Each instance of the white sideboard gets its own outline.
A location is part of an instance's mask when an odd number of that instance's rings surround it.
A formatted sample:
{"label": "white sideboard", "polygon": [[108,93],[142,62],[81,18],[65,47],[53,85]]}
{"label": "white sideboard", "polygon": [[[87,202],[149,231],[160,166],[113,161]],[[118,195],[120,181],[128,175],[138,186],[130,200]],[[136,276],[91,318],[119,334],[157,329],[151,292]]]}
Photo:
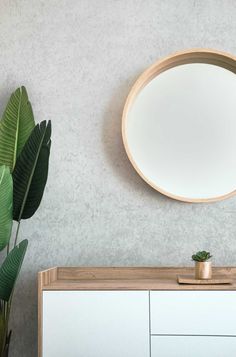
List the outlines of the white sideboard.
{"label": "white sideboard", "polygon": [[[234,280],[232,285],[199,286],[195,285],[178,285],[175,278],[178,273],[191,273],[192,269],[176,268],[53,268],[39,274],[39,357],[206,357],[236,357],[236,285]],[[217,274],[230,273],[236,277],[236,268],[217,268]]]}

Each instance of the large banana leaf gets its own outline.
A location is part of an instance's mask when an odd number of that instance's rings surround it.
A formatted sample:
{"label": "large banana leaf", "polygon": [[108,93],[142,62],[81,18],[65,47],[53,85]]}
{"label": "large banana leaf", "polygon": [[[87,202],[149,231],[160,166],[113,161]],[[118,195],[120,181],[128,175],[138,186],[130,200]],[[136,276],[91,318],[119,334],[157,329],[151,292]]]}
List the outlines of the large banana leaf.
{"label": "large banana leaf", "polygon": [[15,283],[21,268],[27,248],[28,242],[27,240],[24,240],[12,250],[11,251],[5,259],[0,269],[0,299],[4,300],[5,301],[9,301],[11,295],[15,285]]}
{"label": "large banana leaf", "polygon": [[13,187],[12,178],[10,170],[7,166],[2,165],[0,168],[0,251],[4,249],[8,243],[11,235],[12,226],[12,222],[13,194]]}
{"label": "large banana leaf", "polygon": [[48,175],[48,164],[50,152],[51,140],[51,122],[43,121],[34,128],[20,155],[17,160],[13,174],[13,216],[14,220],[19,221],[23,218],[24,219],[30,218],[35,212],[39,206],[42,198]]}
{"label": "large banana leaf", "polygon": [[6,108],[2,118],[0,122],[0,165],[6,165],[10,167],[11,171],[13,170],[16,162],[16,160],[20,153],[31,132],[35,125],[34,120],[32,108],[28,98],[27,92],[25,87],[20,87],[12,94]]}

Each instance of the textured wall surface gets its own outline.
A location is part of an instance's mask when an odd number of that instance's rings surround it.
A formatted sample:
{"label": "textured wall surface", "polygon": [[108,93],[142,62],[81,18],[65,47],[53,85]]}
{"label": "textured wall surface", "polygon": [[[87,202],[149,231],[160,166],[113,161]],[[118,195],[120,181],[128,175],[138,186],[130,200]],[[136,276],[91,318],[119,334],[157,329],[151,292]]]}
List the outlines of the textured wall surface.
{"label": "textured wall surface", "polygon": [[58,265],[189,265],[191,253],[197,249],[210,249],[214,255],[215,263],[221,265],[236,264],[236,198],[213,204],[186,204],[171,200],[152,190],[135,172],[128,161],[122,144],[120,127],[122,108],[126,97],[134,81],[141,72],[159,58],[178,50],[196,47],[214,48],[236,54],[236,4],[235,0],[42,0],[0,0],[0,106],[2,111],[10,94],[18,86],[23,84],[27,87],[34,110],[36,121],[51,119],[53,123],[53,139],[49,180],[41,207],[33,218],[22,223],[21,238],[29,238],[30,244],[16,292],[12,322],[14,334],[10,357],[35,357],[37,352],[37,271]]}

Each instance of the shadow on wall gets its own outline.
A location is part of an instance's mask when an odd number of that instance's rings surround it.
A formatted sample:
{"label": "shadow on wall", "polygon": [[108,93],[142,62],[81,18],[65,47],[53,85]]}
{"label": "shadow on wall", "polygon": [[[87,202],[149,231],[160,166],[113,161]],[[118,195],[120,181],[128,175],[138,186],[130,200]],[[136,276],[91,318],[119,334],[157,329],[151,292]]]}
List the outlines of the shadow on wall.
{"label": "shadow on wall", "polygon": [[164,196],[155,190],[144,181],[138,174],[133,167],[126,154],[122,139],[121,126],[122,118],[122,114],[125,102],[132,85],[137,77],[134,79],[129,81],[118,88],[111,98],[109,105],[104,114],[103,135],[103,142],[105,149],[104,151],[110,165],[115,172],[122,180],[128,186],[139,193],[145,194],[152,197],[155,195],[158,201],[163,201],[170,200],[170,198]]}
{"label": "shadow on wall", "polygon": [[2,117],[4,110],[6,107],[6,106],[12,92],[13,93],[15,89],[12,85],[12,87],[10,91],[8,87],[2,87],[1,91],[0,92],[0,118]]}
{"label": "shadow on wall", "polygon": [[[33,275],[29,274],[28,279],[22,278],[17,282],[16,294],[15,292],[13,307],[11,314],[10,320],[11,320],[10,324],[12,331],[12,339],[10,347],[10,356],[24,356],[27,344],[31,343],[31,347],[30,347],[33,352],[33,356],[37,356],[37,278]],[[16,301],[24,301],[26,302],[23,307]],[[17,331],[24,331],[24,332],[21,336],[17,335]],[[34,321],[34,323],[29,324],[29,321]]]}

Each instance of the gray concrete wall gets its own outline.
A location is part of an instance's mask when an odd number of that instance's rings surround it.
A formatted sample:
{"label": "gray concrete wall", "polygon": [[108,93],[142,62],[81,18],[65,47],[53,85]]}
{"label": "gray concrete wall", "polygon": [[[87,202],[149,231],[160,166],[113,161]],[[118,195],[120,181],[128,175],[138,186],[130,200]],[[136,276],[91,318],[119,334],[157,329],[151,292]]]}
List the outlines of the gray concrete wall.
{"label": "gray concrete wall", "polygon": [[37,352],[37,271],[58,265],[189,265],[192,252],[197,249],[210,249],[214,255],[216,265],[236,265],[236,198],[213,204],[186,204],[171,200],[152,190],[134,171],[125,154],[121,139],[120,122],[124,101],[134,81],[141,72],[159,58],[178,50],[196,47],[215,48],[236,54],[236,2],[232,0],[51,0],[0,0],[0,105],[2,111],[10,94],[17,86],[24,84],[27,88],[33,105],[36,120],[51,119],[53,123],[53,140],[48,184],[41,207],[32,219],[22,222],[21,238],[29,238],[29,248],[18,284],[15,297],[12,322],[13,334],[11,357],[35,357]]}

